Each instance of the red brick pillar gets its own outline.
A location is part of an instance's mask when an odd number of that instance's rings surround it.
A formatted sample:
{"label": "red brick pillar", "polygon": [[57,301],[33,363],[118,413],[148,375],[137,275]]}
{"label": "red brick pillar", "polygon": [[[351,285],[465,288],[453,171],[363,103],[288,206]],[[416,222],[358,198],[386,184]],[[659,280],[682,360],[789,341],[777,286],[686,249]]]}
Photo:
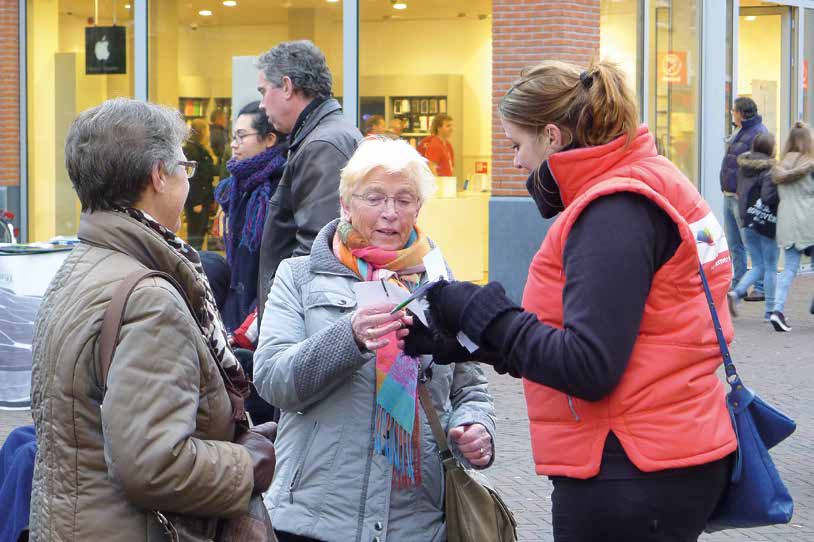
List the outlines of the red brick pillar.
{"label": "red brick pillar", "polygon": [[20,124],[19,75],[19,0],[0,0],[0,186],[15,186],[20,184],[19,155],[19,128]]}
{"label": "red brick pillar", "polygon": [[519,74],[523,67],[548,59],[587,64],[599,50],[600,0],[493,0],[493,42],[492,61],[493,123],[492,162],[493,195],[527,195],[525,185],[526,176],[512,166],[513,154],[502,128],[497,107],[499,101]]}

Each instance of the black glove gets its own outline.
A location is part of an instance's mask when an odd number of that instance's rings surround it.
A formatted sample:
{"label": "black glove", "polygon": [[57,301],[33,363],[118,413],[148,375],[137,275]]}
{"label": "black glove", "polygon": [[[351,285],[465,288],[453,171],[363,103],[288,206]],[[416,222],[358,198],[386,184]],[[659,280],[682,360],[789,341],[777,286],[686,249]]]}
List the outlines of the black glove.
{"label": "black glove", "polygon": [[486,328],[499,316],[508,311],[522,310],[507,297],[500,283],[492,282],[483,287],[466,282],[449,282],[441,280],[429,289],[427,296],[430,305],[431,319],[444,333],[454,336],[461,330],[474,342],[479,345],[483,344],[483,334]]}
{"label": "black glove", "polygon": [[409,356],[432,355],[434,364],[447,365],[454,363],[469,362],[475,361],[493,365],[498,372],[504,373],[509,371],[503,368],[504,363],[498,352],[487,350],[483,348],[479,348],[473,352],[469,351],[459,343],[456,337],[437,331],[435,327],[428,329],[418,318],[414,318],[414,323],[409,328],[409,333],[404,340],[405,345],[404,352]]}
{"label": "black glove", "polygon": [[472,354],[458,342],[456,338],[428,328],[416,317],[413,318],[414,324],[408,328],[410,333],[404,338],[404,351],[407,355],[415,357],[421,355],[432,355],[435,363],[443,365],[459,362],[469,361],[473,359]]}
{"label": "black glove", "polygon": [[450,335],[455,335],[462,329],[458,326],[466,306],[472,298],[481,290],[480,286],[467,282],[440,280],[427,291],[427,297],[430,307],[432,321],[443,331]]}

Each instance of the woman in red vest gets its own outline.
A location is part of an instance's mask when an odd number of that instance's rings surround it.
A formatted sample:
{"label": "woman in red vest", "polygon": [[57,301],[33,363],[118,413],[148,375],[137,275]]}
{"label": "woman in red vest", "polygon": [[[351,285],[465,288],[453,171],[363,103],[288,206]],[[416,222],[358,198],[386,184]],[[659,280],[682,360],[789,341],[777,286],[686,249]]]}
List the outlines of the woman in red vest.
{"label": "woman in red vest", "polygon": [[[536,473],[551,477],[554,533],[556,541],[696,541],[729,481],[730,457],[737,444],[726,407],[724,385],[715,375],[722,360],[698,271],[700,261],[708,278],[727,340],[734,334],[725,301],[732,270],[723,230],[692,183],[667,159],[657,154],[653,135],[638,121],[635,104],[622,72],[610,63],[597,62],[585,70],[559,62],[546,62],[525,71],[499,103],[503,127],[515,150],[514,165],[531,173],[526,185],[543,218],[555,218],[530,266],[521,308],[507,298],[500,284],[440,283],[428,293],[435,330],[412,328],[405,350],[409,353],[434,353],[436,360],[474,359],[494,365],[496,370],[524,380]],[[453,337],[461,330],[481,348],[470,356]]]}

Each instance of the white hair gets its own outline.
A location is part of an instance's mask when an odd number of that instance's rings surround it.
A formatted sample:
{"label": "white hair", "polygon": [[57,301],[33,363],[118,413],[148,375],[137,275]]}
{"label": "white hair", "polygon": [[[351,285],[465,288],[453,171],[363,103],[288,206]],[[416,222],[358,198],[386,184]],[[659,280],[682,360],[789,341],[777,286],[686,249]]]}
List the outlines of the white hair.
{"label": "white hair", "polygon": [[427,160],[404,140],[381,137],[371,137],[362,141],[346,165],[341,171],[340,178],[339,192],[340,198],[345,205],[349,206],[352,195],[374,170],[381,169],[388,174],[401,174],[414,183],[417,189],[417,195],[422,203],[432,195],[435,190],[435,178],[428,166]]}

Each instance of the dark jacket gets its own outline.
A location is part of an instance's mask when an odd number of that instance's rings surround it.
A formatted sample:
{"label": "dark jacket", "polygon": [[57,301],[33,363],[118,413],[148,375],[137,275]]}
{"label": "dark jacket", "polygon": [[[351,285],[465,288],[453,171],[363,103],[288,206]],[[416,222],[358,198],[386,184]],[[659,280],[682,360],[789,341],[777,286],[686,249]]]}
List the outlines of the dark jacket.
{"label": "dark jacket", "polygon": [[738,168],[737,161],[737,157],[742,154],[751,150],[752,143],[757,134],[769,132],[763,124],[761,115],[757,115],[751,118],[743,120],[741,128],[731,136],[728,142],[727,150],[722,162],[720,174],[720,185],[722,191],[727,192],[736,193],[737,189],[737,174]]}
{"label": "dark jacket", "polygon": [[752,228],[759,233],[768,237],[774,238],[777,210],[779,200],[776,186],[772,179],[772,172],[776,162],[766,154],[750,151],[739,156],[737,160],[738,167],[737,184],[738,207],[743,226]]}
{"label": "dark jacket", "polygon": [[218,159],[222,160],[223,158],[229,143],[229,137],[227,128],[224,127],[217,124],[210,124],[210,146]]}
{"label": "dark jacket", "polygon": [[188,196],[186,202],[187,207],[198,205],[210,206],[214,200],[213,178],[218,175],[218,170],[212,157],[208,151],[199,143],[192,141],[188,141],[183,148],[184,153],[188,160],[197,162],[197,166],[195,175],[189,179],[190,187]]}
{"label": "dark jacket", "polygon": [[340,105],[336,100],[330,98],[314,109],[291,139],[287,165],[279,185],[270,202],[261,244],[258,286],[258,306],[261,316],[268,292],[280,262],[289,257],[309,254],[314,239],[323,226],[339,216],[340,205],[338,193],[340,171],[346,164],[362,137],[358,129],[344,118]]}

